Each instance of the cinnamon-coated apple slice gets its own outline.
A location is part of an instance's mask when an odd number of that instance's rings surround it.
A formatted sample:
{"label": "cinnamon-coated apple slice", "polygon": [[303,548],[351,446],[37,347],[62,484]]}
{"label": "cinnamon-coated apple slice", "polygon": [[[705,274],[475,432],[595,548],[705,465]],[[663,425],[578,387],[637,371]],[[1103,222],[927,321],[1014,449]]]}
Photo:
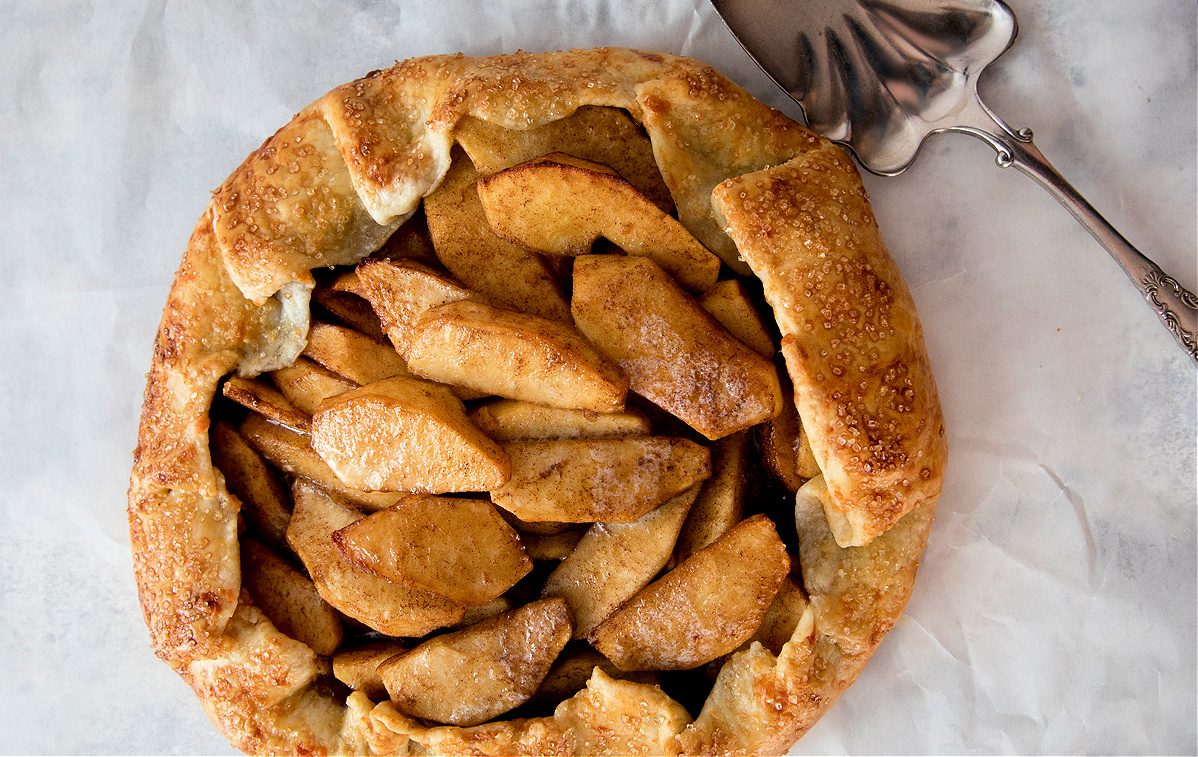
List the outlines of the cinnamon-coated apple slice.
{"label": "cinnamon-coated apple slice", "polygon": [[344,556],[352,563],[387,580],[437,593],[466,605],[481,606],[500,596],[531,570],[532,564],[514,530],[487,500],[439,497],[431,495],[413,495],[404,498],[391,507],[372,514],[334,533],[332,538]]}
{"label": "cinnamon-coated apple slice", "polygon": [[560,256],[575,256],[589,252],[594,241],[603,236],[630,255],[650,257],[691,291],[704,291],[717,281],[721,260],[699,243],[676,219],[667,215],[608,166],[556,152],[478,180],[479,194],[489,222],[496,233],[541,253]]}
{"label": "cinnamon-coated apple slice", "polygon": [[790,558],[772,522],[762,514],[746,519],[630,599],[591,633],[590,642],[622,670],[690,670],[733,651],[756,632],[789,570]]}
{"label": "cinnamon-coated apple slice", "polygon": [[412,332],[408,352],[408,364],[412,372],[427,379],[488,394],[555,407],[600,412],[622,411],[629,383],[622,372],[571,325],[470,300],[465,300],[434,307],[423,314]]}
{"label": "cinnamon-coated apple slice", "polygon": [[392,377],[325,400],[311,422],[311,446],[346,485],[368,491],[402,491],[432,493],[488,491],[505,483],[511,467],[503,449],[469,422],[463,406],[447,387],[413,378]]}
{"label": "cinnamon-coated apple slice", "polygon": [[578,328],[628,375],[631,389],[713,440],[773,418],[781,411],[783,398],[775,364],[735,338],[695,301],[672,277],[649,259],[626,256],[590,255],[575,260],[572,308]]}
{"label": "cinnamon-coated apple slice", "polygon": [[399,637],[416,637],[453,624],[461,620],[466,607],[441,595],[388,581],[370,573],[345,560],[332,539],[332,534],[363,517],[362,513],[336,500],[317,485],[298,479],[292,488],[295,507],[287,532],[287,542],[299,557],[324,600],[345,614],[385,635]]}
{"label": "cinnamon-coated apple slice", "polygon": [[462,630],[438,636],[382,664],[378,670],[394,705],[409,715],[438,722],[469,726],[485,722],[523,703],[533,694],[570,638],[572,622],[566,602],[558,597],[534,602]]}
{"label": "cinnamon-coated apple slice", "polygon": [[615,439],[578,439],[510,442],[504,446],[512,462],[512,475],[504,485],[491,492],[492,501],[521,520],[530,522],[549,521],[567,523],[619,523],[633,521],[710,475],[710,455],[707,448],[683,438],[662,436],[644,436]]}

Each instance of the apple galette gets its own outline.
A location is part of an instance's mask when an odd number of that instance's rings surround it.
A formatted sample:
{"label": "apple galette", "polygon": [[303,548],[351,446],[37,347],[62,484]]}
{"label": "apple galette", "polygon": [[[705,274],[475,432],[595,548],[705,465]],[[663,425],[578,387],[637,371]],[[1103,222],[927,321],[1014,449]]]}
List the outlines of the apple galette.
{"label": "apple galette", "polygon": [[783,752],[812,725],[857,675],[906,605],[944,474],[946,433],[912,298],[881,240],[856,169],[840,149],[758,102],[709,66],[686,58],[619,48],[476,58],[451,55],[410,60],[332,90],[269,138],[217,190],[189,242],[155,341],[129,496],[133,560],[146,621],[158,654],[191,685],[216,725],[245,752],[389,754],[690,754]]}

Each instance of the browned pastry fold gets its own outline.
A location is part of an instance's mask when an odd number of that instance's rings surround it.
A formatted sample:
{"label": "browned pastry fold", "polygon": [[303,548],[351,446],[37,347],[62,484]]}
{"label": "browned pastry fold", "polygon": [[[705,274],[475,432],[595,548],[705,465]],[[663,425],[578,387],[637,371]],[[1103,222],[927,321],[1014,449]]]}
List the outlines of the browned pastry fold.
{"label": "browned pastry fold", "polygon": [[[131,541],[140,598],[155,649],[194,689],[215,724],[246,752],[393,754],[428,750],[445,753],[763,753],[783,751],[810,727],[854,677],[904,607],[927,534],[943,468],[943,435],[938,405],[910,298],[879,241],[853,241],[877,233],[850,165],[837,148],[762,104],[706,64],[676,56],[612,48],[480,58],[437,56],[407,61],[331,91],[270,138],[219,188],[192,237],[170,293],[155,343],[129,493]],[[811,421],[836,505],[856,497],[868,512],[859,528],[869,546],[840,548],[807,499],[800,502],[803,578],[810,600],[807,616],[777,657],[755,643],[731,656],[697,720],[654,686],[595,675],[586,689],[560,704],[552,717],[489,723],[469,728],[421,724],[360,692],[339,700],[323,682],[329,664],[302,643],[282,635],[241,591],[237,500],[229,494],[208,449],[209,408],[221,377],[233,371],[250,376],[292,363],[305,343],[313,268],[354,262],[378,248],[439,184],[449,167],[455,126],[468,116],[505,129],[530,129],[570,115],[583,106],[621,107],[648,132],[658,166],[687,229],[741,272],[743,254],[773,297],[805,423],[838,411],[833,396],[847,382],[829,375],[844,345],[871,347],[842,329],[829,359],[813,353],[825,337],[811,332],[783,295],[797,297],[804,271],[782,261],[810,263],[796,237],[761,248],[738,230],[735,211],[728,214],[740,252],[712,213],[711,190],[723,181],[782,164],[764,180],[796,183],[809,170],[802,197],[845,221],[806,224],[818,246],[862,245],[836,280],[860,295],[889,297],[864,324],[901,333],[877,346],[886,370],[867,381],[866,392],[894,392],[912,422],[877,436],[887,477],[871,476],[860,460],[845,460],[834,423]],[[863,431],[898,418],[894,406],[861,404],[855,427]],[[754,223],[768,223],[774,209],[749,215]]]}
{"label": "browned pastry fold", "polygon": [[899,270],[885,248],[857,172],[844,152],[828,143],[799,155],[781,165],[725,181],[714,191],[714,201],[737,248],[761,281],[782,333],[782,352],[794,386],[796,406],[832,498],[827,514],[839,545],[866,545],[919,503],[939,496],[946,458],[945,430],[938,397],[914,304]]}

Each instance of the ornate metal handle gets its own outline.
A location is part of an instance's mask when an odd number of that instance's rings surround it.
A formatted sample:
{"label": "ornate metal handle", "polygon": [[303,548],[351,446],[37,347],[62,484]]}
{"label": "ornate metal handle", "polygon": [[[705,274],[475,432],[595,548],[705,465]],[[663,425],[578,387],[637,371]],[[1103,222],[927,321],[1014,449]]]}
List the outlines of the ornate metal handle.
{"label": "ornate metal handle", "polygon": [[1057,172],[1033,143],[1031,129],[1013,131],[977,100],[981,113],[975,112],[970,120],[976,123],[982,122],[982,116],[993,123],[982,126],[967,126],[954,129],[983,139],[997,151],[996,161],[1000,167],[1015,167],[1033,178],[1052,194],[1113,256],[1156,312],[1161,321],[1193,361],[1198,364],[1198,298],[1133,246]]}

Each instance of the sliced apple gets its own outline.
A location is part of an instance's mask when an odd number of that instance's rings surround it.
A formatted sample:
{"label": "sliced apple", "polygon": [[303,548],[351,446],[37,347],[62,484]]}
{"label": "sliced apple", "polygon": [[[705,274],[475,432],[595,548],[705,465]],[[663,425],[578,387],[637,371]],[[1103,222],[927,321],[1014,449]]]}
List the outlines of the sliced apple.
{"label": "sliced apple", "polygon": [[515,532],[488,501],[463,498],[446,498],[429,495],[413,495],[402,499],[390,508],[374,513],[334,533],[332,538],[346,559],[371,573],[391,581],[437,593],[468,606],[483,605],[500,596],[531,570],[532,564]]}
{"label": "sliced apple", "polygon": [[675,556],[680,561],[711,543],[743,519],[744,507],[749,481],[748,473],[749,431],[742,431],[712,443],[711,448],[713,474],[704,484],[679,534]]}
{"label": "sliced apple", "polygon": [[[366,291],[356,269],[340,272],[332,281],[329,287],[330,290],[339,294],[352,294],[355,298],[365,301],[364,304],[369,308],[373,316],[374,312],[367,299]],[[417,261],[429,266],[430,263],[423,261]],[[377,316],[375,316],[377,324]]]}
{"label": "sliced apple", "polygon": [[241,543],[242,585],[249,593],[255,606],[262,610],[281,632],[306,644],[319,655],[326,656],[333,654],[342,642],[344,635],[340,616],[319,594],[312,580],[302,574],[269,548],[251,539],[243,539]]}
{"label": "sliced apple", "polygon": [[643,588],[668,563],[684,520],[701,486],[697,484],[631,523],[603,523],[593,525],[579,543],[546,580],[542,596],[560,596],[567,600],[575,619],[574,639],[583,639],[623,603]]}
{"label": "sliced apple", "polygon": [[710,456],[707,448],[683,438],[659,436],[645,436],[616,439],[583,439],[510,442],[504,446],[512,461],[512,475],[508,482],[491,492],[492,501],[524,521],[589,522],[613,523],[633,521],[710,475]]}
{"label": "sliced apple", "polygon": [[458,120],[453,136],[469,155],[475,167],[483,174],[492,174],[549,153],[563,153],[609,166],[667,214],[673,211],[674,203],[656,163],[650,139],[625,110],[613,107],[583,106],[570,115],[530,129],[508,129],[496,124],[469,116]]}
{"label": "sliced apple", "polygon": [[411,329],[426,310],[446,303],[477,296],[450,277],[416,261],[375,259],[369,258],[358,264],[355,272],[356,292],[368,301],[377,315],[387,336],[402,357],[407,358]]}
{"label": "sliced apple", "polygon": [[400,226],[380,249],[371,255],[371,257],[392,260],[408,259],[434,266],[438,263],[426,220],[419,208],[416,213]]}
{"label": "sliced apple", "polygon": [[628,384],[622,372],[570,325],[469,300],[442,305],[424,312],[412,333],[407,355],[411,372],[434,381],[537,404],[602,412],[622,410]]}
{"label": "sliced apple", "polygon": [[[387,336],[377,315],[368,301],[360,294],[352,290],[339,287],[340,277],[335,279],[331,287],[317,286],[312,293],[312,301],[336,320],[371,338],[378,340],[386,340]],[[344,276],[353,276],[356,282],[356,274],[352,270]]]}
{"label": "sliced apple", "polygon": [[552,407],[514,400],[498,399],[475,408],[469,414],[470,419],[485,433],[498,441],[574,438],[599,438],[649,434],[652,430],[651,422],[643,412],[628,407],[622,412],[603,413]]}
{"label": "sliced apple", "polygon": [[[289,402],[309,415],[314,414],[325,399],[359,387],[358,383],[332,371],[310,359],[301,356],[291,365],[272,372],[270,378]],[[305,433],[310,426],[310,421],[305,426]]]}
{"label": "sliced apple", "polygon": [[332,669],[334,677],[356,691],[362,691],[374,701],[379,701],[387,698],[386,690],[377,671],[378,666],[385,661],[410,649],[410,644],[392,640],[365,643],[348,649],[339,650],[332,658]]}
{"label": "sliced apple", "polygon": [[529,536],[548,536],[562,534],[578,528],[577,523],[550,521],[523,521],[507,510],[502,508],[499,511],[501,515],[520,535],[522,540]]}
{"label": "sliced apple", "polygon": [[578,328],[629,375],[631,389],[680,419],[712,440],[770,419],[782,410],[782,398],[778,374],[774,364],[735,338],[685,292],[668,274],[648,259],[608,255],[592,255],[575,260],[572,308]]}
{"label": "sliced apple", "polygon": [[606,238],[630,255],[650,257],[688,289],[701,292],[716,283],[721,260],[699,243],[677,220],[667,215],[608,166],[556,152],[478,180],[480,198],[494,232],[536,251],[557,256],[585,255],[599,237]]}
{"label": "sliced apple", "polygon": [[784,383],[784,406],[782,412],[776,417],[757,428],[758,443],[762,453],[762,459],[766,466],[793,494],[808,480],[820,474],[820,469],[812,451],[793,400],[793,389]]}
{"label": "sliced apple", "polygon": [[808,479],[821,475],[819,464],[812,450],[806,429],[799,420],[799,433],[793,444],[795,451],[795,469],[800,477]]}
{"label": "sliced apple", "polygon": [[362,491],[346,485],[310,445],[308,438],[276,424],[271,423],[258,414],[248,414],[238,429],[247,442],[269,462],[287,474],[312,481],[353,505],[371,511],[391,506],[402,496],[393,492],[372,492]]}
{"label": "sliced apple", "polygon": [[755,515],[741,522],[703,550],[696,553],[630,599],[592,632],[590,642],[622,670],[691,670],[735,650],[756,632],[789,570],[790,558],[772,523],[765,515]]}
{"label": "sliced apple", "polygon": [[462,628],[474,625],[482,621],[513,609],[514,603],[506,596],[501,596],[485,604],[468,607],[460,620],[452,626],[456,628]]}
{"label": "sliced apple", "polygon": [[537,535],[533,534],[521,535],[521,541],[525,548],[528,555],[532,560],[541,561],[562,560],[571,554],[585,533],[585,526],[577,526],[571,529],[554,534]]}
{"label": "sliced apple", "polygon": [[249,528],[263,540],[273,545],[284,545],[287,524],[291,516],[290,496],[275,473],[256,450],[226,421],[215,421],[211,431],[211,450],[214,462],[224,475],[227,488],[241,501],[241,511]]}
{"label": "sliced apple", "polygon": [[763,619],[761,625],[753,635],[750,641],[757,641],[774,654],[779,654],[782,648],[792,637],[809,605],[808,597],[804,589],[788,577],[782,583]]}
{"label": "sliced apple", "polygon": [[423,201],[433,244],[440,262],[464,285],[500,305],[553,320],[571,322],[569,303],[562,293],[552,269],[542,256],[496,235],[488,223],[480,201],[476,185],[479,175],[465,154],[458,152],[440,186]]}
{"label": "sliced apple", "polygon": [[310,326],[307,343],[302,354],[336,373],[362,385],[394,376],[411,376],[406,364],[393,347],[370,338],[350,328],[322,322],[315,322]]}
{"label": "sliced apple", "polygon": [[233,374],[226,379],[222,388],[223,395],[237,403],[297,432],[307,433],[310,422],[310,414],[299,409],[274,387],[258,379],[243,378]]}
{"label": "sliced apple", "polygon": [[587,643],[570,643],[561,653],[528,703],[533,709],[542,706],[554,707],[585,688],[596,667],[612,679],[626,678],[631,681],[653,685],[659,683],[659,676],[654,672],[623,672]]}
{"label": "sliced apple", "polygon": [[467,727],[485,722],[523,703],[534,693],[570,637],[572,624],[565,600],[555,598],[534,602],[462,630],[438,636],[382,664],[379,673],[395,707],[409,716]]}
{"label": "sliced apple", "polygon": [[738,279],[727,279],[718,282],[699,296],[697,300],[701,306],[721,323],[731,334],[763,356],[769,358],[777,351],[771,336],[771,330],[761,313],[754,305],[744,285]]}
{"label": "sliced apple", "polygon": [[311,421],[311,446],[347,486],[368,491],[401,491],[431,493],[486,491],[504,484],[511,468],[504,450],[470,423],[461,402],[444,386],[406,377],[392,377],[326,400]]}
{"label": "sliced apple", "polygon": [[297,480],[293,486],[294,512],[288,528],[287,541],[303,563],[321,596],[331,605],[345,614],[386,635],[400,637],[419,636],[459,622],[466,607],[437,594],[393,583],[365,571],[344,559],[332,539],[332,534],[363,517],[361,513],[329,496],[323,489],[307,481]]}

